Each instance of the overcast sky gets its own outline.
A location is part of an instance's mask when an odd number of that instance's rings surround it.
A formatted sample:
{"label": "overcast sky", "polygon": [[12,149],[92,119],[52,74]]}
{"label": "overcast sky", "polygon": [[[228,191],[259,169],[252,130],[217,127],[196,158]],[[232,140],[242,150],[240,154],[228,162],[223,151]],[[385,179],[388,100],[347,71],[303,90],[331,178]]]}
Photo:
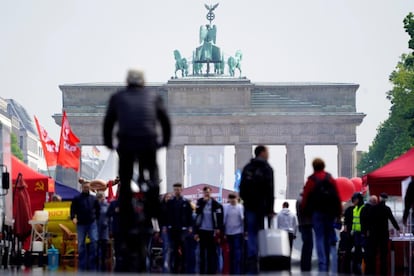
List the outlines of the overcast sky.
{"label": "overcast sky", "polygon": [[[58,143],[59,129],[51,117],[54,113],[60,113],[62,106],[61,93],[58,86],[62,84],[104,82],[123,82],[127,68],[138,67],[145,69],[148,81],[165,83],[173,74],[174,68],[173,49],[179,49],[184,57],[190,57],[198,42],[199,26],[207,23],[204,3],[213,4],[220,1],[180,0],[175,1],[157,0],[146,1],[128,0],[119,1],[91,0],[78,0],[66,1],[46,0],[28,1],[0,1],[0,61],[1,97],[14,99],[27,108],[31,116],[36,115],[40,122]],[[239,49],[243,52],[242,73],[253,82],[345,82],[360,84],[357,94],[357,111],[368,114],[357,131],[358,150],[367,150],[375,135],[379,123],[387,118],[389,109],[386,93],[391,88],[388,78],[402,53],[408,52],[408,37],[403,28],[403,19],[414,7],[413,2],[406,0],[291,0],[287,1],[271,0],[222,0],[216,10],[217,44],[227,56]]]}

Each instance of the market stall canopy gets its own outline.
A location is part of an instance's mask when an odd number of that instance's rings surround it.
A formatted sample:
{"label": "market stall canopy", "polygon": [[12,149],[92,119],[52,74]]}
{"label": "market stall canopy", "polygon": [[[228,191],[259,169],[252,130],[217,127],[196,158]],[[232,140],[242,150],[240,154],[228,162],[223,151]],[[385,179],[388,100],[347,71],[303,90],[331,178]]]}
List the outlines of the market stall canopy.
{"label": "market stall canopy", "polygon": [[401,196],[402,192],[401,185],[401,181],[405,179],[410,176],[414,176],[414,148],[412,148],[396,159],[392,161],[372,172],[368,174],[363,177],[365,184],[368,184],[369,188],[370,194],[374,195],[378,195],[383,192],[387,193],[388,195]]}
{"label": "market stall canopy", "polygon": [[31,200],[31,208],[33,212],[37,210],[43,210],[44,204],[46,200],[46,193],[51,192],[53,193],[55,189],[53,179],[34,170],[14,156],[12,156],[11,177],[14,186],[18,177],[19,173],[22,174],[24,180],[27,185],[27,190],[30,196]]}

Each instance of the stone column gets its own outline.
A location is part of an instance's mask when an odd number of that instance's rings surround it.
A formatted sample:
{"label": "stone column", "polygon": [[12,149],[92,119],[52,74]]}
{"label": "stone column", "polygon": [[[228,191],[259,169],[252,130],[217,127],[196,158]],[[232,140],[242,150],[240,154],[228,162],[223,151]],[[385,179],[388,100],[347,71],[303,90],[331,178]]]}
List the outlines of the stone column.
{"label": "stone column", "polygon": [[287,173],[286,198],[289,199],[296,199],[304,185],[305,161],[304,144],[286,144],[287,155],[287,159],[286,163]]}
{"label": "stone column", "polygon": [[356,176],[356,143],[347,143],[345,144],[339,144],[338,147],[338,176],[347,177],[347,178],[351,178]]}
{"label": "stone column", "polygon": [[253,152],[252,145],[250,144],[236,144],[235,147],[235,167],[236,171],[238,169],[242,170],[245,165],[250,161],[253,156],[252,150]]}
{"label": "stone column", "polygon": [[184,183],[184,145],[172,145],[167,149],[166,158],[166,175],[167,179],[166,183],[167,187],[167,192],[172,192],[172,184],[176,182]]}

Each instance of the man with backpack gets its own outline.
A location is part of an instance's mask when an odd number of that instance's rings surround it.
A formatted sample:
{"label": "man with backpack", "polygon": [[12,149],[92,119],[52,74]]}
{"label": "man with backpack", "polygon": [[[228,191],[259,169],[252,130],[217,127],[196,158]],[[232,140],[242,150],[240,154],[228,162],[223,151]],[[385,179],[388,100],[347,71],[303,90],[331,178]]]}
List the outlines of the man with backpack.
{"label": "man with backpack", "polygon": [[240,197],[242,198],[245,212],[245,230],[247,233],[247,252],[246,269],[248,274],[258,274],[258,234],[259,230],[264,228],[264,221],[265,217],[271,218],[274,214],[274,183],[273,170],[267,161],[269,156],[268,150],[264,145],[259,145],[254,149],[255,156],[244,168],[242,172],[240,186]]}
{"label": "man with backpack", "polygon": [[315,172],[310,176],[309,176],[304,188],[302,204],[303,211],[308,215],[312,217],[312,223],[315,235],[315,242],[318,258],[318,263],[319,271],[324,272],[329,272],[329,259],[331,235],[334,230],[334,223],[337,218],[339,221],[342,211],[341,201],[340,199],[335,180],[329,173],[325,172],[325,164],[323,160],[319,158],[313,160],[312,165]]}

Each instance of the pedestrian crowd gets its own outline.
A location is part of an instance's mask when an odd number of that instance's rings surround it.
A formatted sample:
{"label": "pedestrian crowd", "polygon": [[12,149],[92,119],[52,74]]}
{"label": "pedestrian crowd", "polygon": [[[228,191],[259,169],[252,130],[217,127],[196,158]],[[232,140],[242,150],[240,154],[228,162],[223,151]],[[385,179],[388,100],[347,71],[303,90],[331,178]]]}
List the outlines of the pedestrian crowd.
{"label": "pedestrian crowd", "polygon": [[[290,210],[288,201],[282,204],[282,209],[277,215],[273,213],[273,171],[267,162],[268,156],[267,148],[259,145],[255,150],[255,157],[243,169],[240,187],[240,196],[236,193],[229,193],[226,204],[221,204],[211,196],[211,187],[205,186],[201,197],[194,203],[182,196],[183,188],[182,183],[173,183],[172,188],[173,192],[164,194],[160,199],[160,214],[158,218],[158,227],[148,227],[149,238],[142,244],[133,243],[135,247],[143,249],[144,267],[136,270],[159,273],[217,274],[256,274],[261,270],[260,264],[258,232],[265,227],[266,220],[270,218],[274,220],[277,228],[288,233],[289,244],[291,251],[298,229],[301,235],[302,243],[300,262],[301,271],[311,271],[313,246],[316,250],[319,271],[360,275],[388,274],[388,247],[389,237],[388,220],[398,232],[399,226],[390,209],[385,203],[388,198],[387,194],[382,193],[379,198],[373,194],[365,203],[362,193],[355,193],[351,198],[352,205],[343,210],[334,178],[324,170],[325,164],[320,158],[313,161],[314,172],[308,179],[296,203],[296,215]],[[119,207],[117,198],[108,204],[103,194],[99,192],[95,197],[89,193],[89,186],[87,182],[82,187],[82,193],[73,200],[70,217],[77,226],[79,242],[79,270],[126,272],[130,267],[125,267],[122,251]],[[90,244],[86,249],[86,236],[89,236]]]}
{"label": "pedestrian crowd", "polygon": [[[288,202],[283,203],[282,210],[275,218],[274,207],[275,196],[273,170],[268,162],[269,154],[267,147],[260,145],[255,148],[254,156],[242,170],[238,196],[235,192],[229,195],[227,204],[223,205],[212,197],[210,186],[204,186],[203,194],[194,205],[182,195],[182,183],[173,184],[173,193],[164,195],[159,201],[159,178],[155,152],[161,147],[168,147],[171,139],[171,124],[162,97],[145,87],[144,73],[139,70],[129,70],[127,77],[127,86],[111,96],[103,124],[103,143],[110,149],[117,150],[119,157],[120,194],[118,199],[107,205],[99,194],[97,200],[90,194],[88,184],[83,185],[81,195],[74,199],[71,208],[71,218],[77,226],[79,251],[79,269],[84,270],[107,270],[108,239],[112,236],[115,260],[114,270],[118,272],[196,273],[205,274],[225,273],[236,274],[256,274],[263,270],[277,270],[282,262],[288,260],[289,264],[283,268],[290,268],[290,256],[298,227],[303,242],[300,265],[302,271],[312,271],[312,252],[315,245],[318,261],[318,270],[322,272],[363,274],[376,274],[377,261],[376,254],[380,253],[380,274],[386,274],[389,236],[388,221],[399,231],[399,227],[389,207],[385,205],[388,196],[382,193],[379,200],[372,196],[366,204],[362,195],[357,192],[352,198],[352,205],[344,211],[335,180],[325,169],[325,162],[317,157],[312,164],[314,171],[307,179],[296,205],[297,217],[290,211]],[[133,169],[136,162],[140,165],[137,182],[140,192],[134,192],[129,185],[133,176]],[[414,187],[409,187],[410,192],[404,206],[409,209],[414,206]],[[271,232],[266,228],[276,221],[278,230],[271,235],[262,234]],[[91,245],[86,249],[85,239],[88,235]],[[406,224],[409,212],[405,210],[403,219]],[[113,139],[115,130],[117,139]]]}

